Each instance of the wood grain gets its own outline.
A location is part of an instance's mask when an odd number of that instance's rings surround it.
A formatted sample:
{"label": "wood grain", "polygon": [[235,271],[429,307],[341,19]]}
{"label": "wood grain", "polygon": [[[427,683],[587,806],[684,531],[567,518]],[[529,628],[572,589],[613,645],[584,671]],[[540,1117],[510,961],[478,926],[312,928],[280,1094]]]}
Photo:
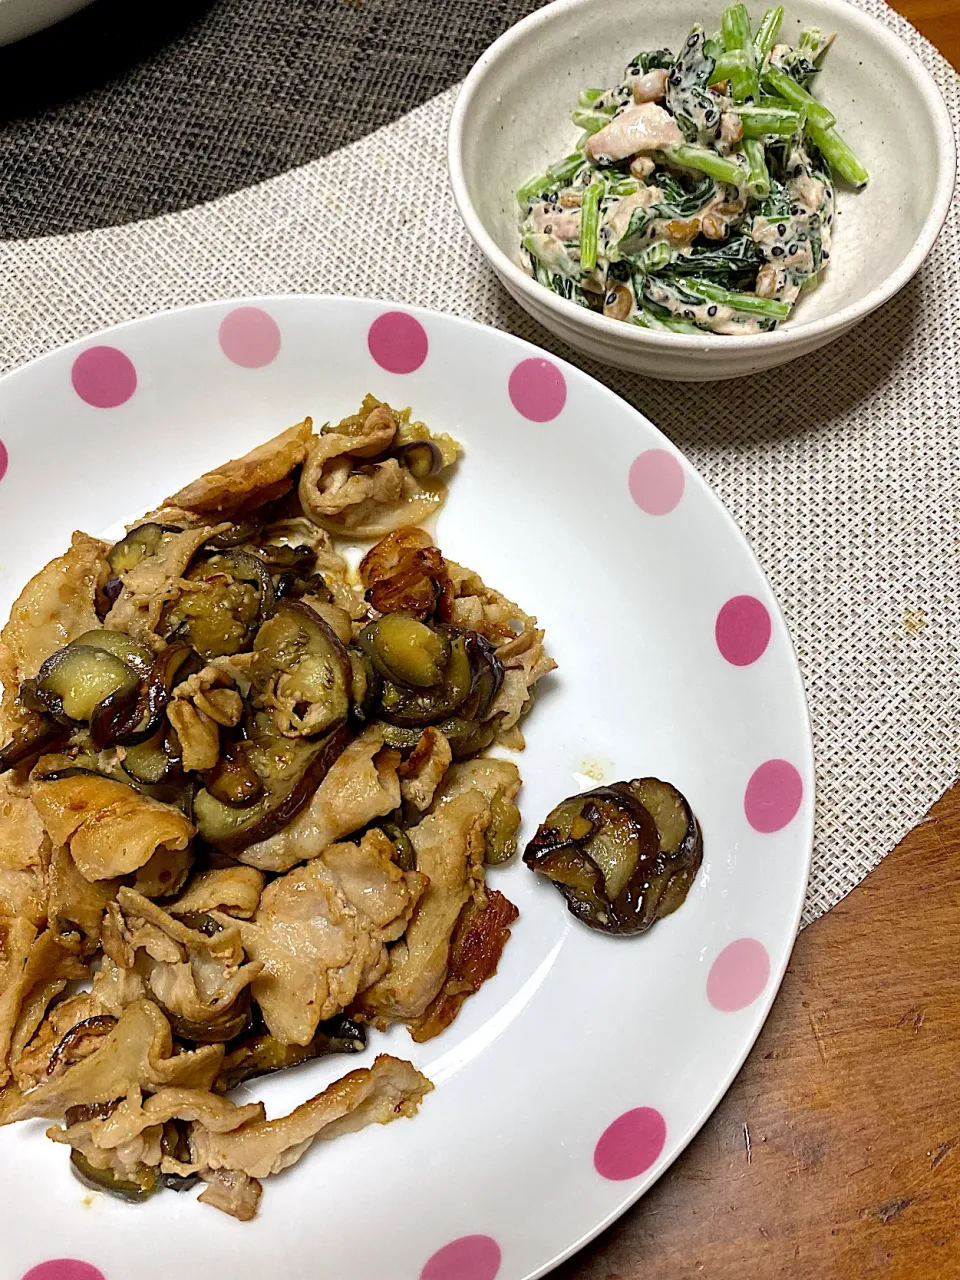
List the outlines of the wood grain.
{"label": "wood grain", "polygon": [[[689,1149],[632,1211],[554,1275],[561,1280],[873,1280],[960,1280],[960,784],[854,893],[800,935],[782,990],[758,1043],[727,1096]],[[894,6],[960,67],[960,0],[901,0]]]}
{"label": "wood grain", "polygon": [[750,1058],[719,1108],[690,1148],[632,1211],[556,1275],[583,1280],[731,1280],[735,1278],[940,1280],[960,1276],[960,1114],[957,1049],[960,1031],[960,789],[955,789],[856,892],[800,935],[779,999]]}

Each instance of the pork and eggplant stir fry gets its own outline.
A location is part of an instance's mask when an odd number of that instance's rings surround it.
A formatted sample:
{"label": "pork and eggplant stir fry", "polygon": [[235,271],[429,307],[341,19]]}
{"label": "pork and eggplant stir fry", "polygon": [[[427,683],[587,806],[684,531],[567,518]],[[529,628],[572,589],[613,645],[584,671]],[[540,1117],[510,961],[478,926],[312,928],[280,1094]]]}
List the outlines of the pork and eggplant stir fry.
{"label": "pork and eggplant stir fry", "polygon": [[833,252],[836,183],[864,187],[869,175],[837,130],[835,115],[810,91],[833,39],[814,28],[801,30],[795,46],[778,42],[784,8],[768,9],[754,31],[745,5],[736,3],[724,11],[721,30],[709,36],[700,25],[691,31],[677,54],[665,48],[638,53],[614,87],[582,89],[572,120],[583,132],[574,149],[517,190],[521,214],[521,265],[540,284],[579,306],[647,329],[683,333],[753,334],[771,330],[787,318],[800,295],[815,287]]}
{"label": "pork and eggplant stir fry", "polygon": [[[245,1082],[325,1056],[363,1052],[370,1030],[403,1023],[417,1042],[438,1035],[497,966],[517,909],[486,882],[486,867],[509,859],[517,845],[519,772],[514,763],[482,754],[493,744],[519,749],[536,682],[553,667],[535,619],[441,552],[419,523],[439,508],[458,444],[368,396],[357,414],[315,433],[310,419],[176,492],[111,546],[82,532],[25,587],[0,638],[0,1089],[0,1123],[44,1117],[82,1182],[132,1201],[202,1183],[202,1200],[244,1221],[255,1215],[263,1178],[296,1162],[314,1141],[413,1114],[432,1085],[413,1065],[387,1054],[351,1072],[286,1116],[267,1121],[262,1104],[231,1096]],[[358,570],[350,570],[342,551],[359,540],[367,547]]]}

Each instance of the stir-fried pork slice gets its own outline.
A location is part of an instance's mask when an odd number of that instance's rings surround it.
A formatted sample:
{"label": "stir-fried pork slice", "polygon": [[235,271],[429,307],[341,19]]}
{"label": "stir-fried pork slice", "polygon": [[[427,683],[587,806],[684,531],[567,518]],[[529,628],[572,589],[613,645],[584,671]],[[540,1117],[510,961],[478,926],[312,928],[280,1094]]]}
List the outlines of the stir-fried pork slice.
{"label": "stir-fried pork slice", "polygon": [[50,928],[61,946],[80,955],[87,955],[95,951],[99,943],[104,912],[108,904],[116,896],[119,880],[88,881],[79,871],[66,845],[60,845],[54,849],[50,862],[47,879],[49,893],[46,908],[46,913]]}
{"label": "stir-fried pork slice", "polygon": [[164,507],[178,507],[197,514],[219,519],[235,519],[286,493],[292,486],[292,472],[303,462],[314,439],[312,421],[309,417],[241,457],[228,462],[187,485],[165,501]]}
{"label": "stir-fried pork slice", "polygon": [[186,890],[166,908],[171,915],[177,916],[189,913],[219,911],[229,915],[247,918],[253,915],[260,900],[265,881],[263,873],[252,867],[238,865],[203,871],[194,876]]}
{"label": "stir-fried pork slice", "polygon": [[404,872],[393,862],[394,844],[381,832],[375,829],[365,834],[359,844],[333,844],[319,857],[276,880],[266,887],[253,921],[239,924],[246,952],[264,968],[251,989],[270,1031],[281,1043],[308,1044],[319,1024],[350,1004],[360,990],[380,977],[388,965],[387,944],[401,936],[425,884],[424,877],[416,872]]}
{"label": "stir-fried pork slice", "polygon": [[231,1132],[213,1133],[200,1122],[192,1125],[190,1138],[195,1164],[209,1170],[226,1169],[240,1171],[255,1179],[279,1172],[298,1161],[315,1139],[329,1140],[374,1123],[387,1124],[402,1116],[414,1116],[424,1096],[433,1089],[432,1083],[408,1062],[380,1054],[371,1067],[355,1070],[283,1118],[247,1122]]}
{"label": "stir-fried pork slice", "polygon": [[398,768],[401,794],[404,801],[421,814],[428,809],[452,761],[452,751],[448,741],[440,731],[429,726],[423,732],[419,742],[413,752]]}
{"label": "stir-fried pork slice", "polygon": [[331,767],[306,807],[276,835],[246,848],[237,855],[240,861],[265,871],[285,871],[302,861],[317,857],[325,848],[396,809],[402,800],[398,775],[399,754],[385,747],[382,732],[371,726],[346,747]]}
{"label": "stir-fried pork slice", "polygon": [[482,759],[452,766],[428,816],[408,832],[416,853],[416,866],[430,881],[419,901],[404,936],[390,951],[390,966],[383,978],[360,995],[355,1009],[379,1026],[395,1021],[417,1023],[442,991],[450,969],[452,936],[464,909],[472,902],[482,909],[488,900],[483,877],[486,830],[490,822],[492,806],[497,796],[512,803],[520,787],[519,771],[510,761]]}
{"label": "stir-fried pork slice", "polygon": [[446,566],[454,594],[451,618],[455,625],[477,631],[492,643],[504,669],[504,678],[497,696],[487,713],[487,720],[499,718],[498,739],[503,745],[521,750],[525,744],[517,723],[532,705],[534,684],[544,675],[555,669],[556,664],[544,651],[544,631],[537,626],[537,618],[527,614],[500,592],[487,586],[476,573],[447,559]]}
{"label": "stir-fried pork slice", "polygon": [[[144,1101],[140,1089],[133,1090],[118,1103],[82,1108],[68,1114],[66,1127],[51,1127],[46,1134],[53,1141],[70,1147],[82,1158],[81,1171],[97,1185],[101,1183],[98,1172],[110,1175],[106,1182],[132,1184],[150,1193],[157,1185],[157,1172],[182,1177],[197,1173],[192,1167],[168,1153],[171,1148],[164,1141],[174,1120],[172,1139],[184,1133],[186,1124],[199,1120],[212,1132],[220,1132],[263,1117],[263,1106],[257,1103],[239,1107],[227,1100],[203,1090],[180,1088],[164,1088]],[[176,1143],[175,1151],[182,1145],[187,1155],[185,1139]]]}
{"label": "stir-fried pork slice", "polygon": [[[418,439],[431,442],[443,468],[455,461],[460,449],[448,436],[434,437],[422,427],[419,431],[387,405],[367,396],[360,413],[321,433],[306,460],[298,490],[303,510],[321,527],[343,536],[378,537],[404,525],[416,524],[440,508],[447,492],[440,481],[415,476],[399,447]],[[382,456],[392,448],[394,456]]]}
{"label": "stir-fried pork slice", "polygon": [[190,927],[125,886],[109,909],[103,937],[104,950],[116,964],[128,969],[136,968],[146,983],[146,991],[159,1002],[177,1034],[194,1041],[227,1040],[244,1030],[248,1021],[248,1000],[240,1001],[263,967],[259,962],[246,963],[237,927],[225,916],[222,923],[207,916],[202,918],[209,931]]}
{"label": "stir-fried pork slice", "polygon": [[17,916],[41,928],[47,919],[47,895],[45,877],[51,854],[51,846],[40,818],[29,797],[28,788],[20,784],[12,773],[0,776],[0,916]]}
{"label": "stir-fried pork slice", "polygon": [[196,552],[208,539],[229,526],[221,524],[202,526],[164,535],[155,554],[147,556],[122,576],[123,588],[107,615],[104,624],[107,629],[121,631],[156,649],[162,648],[163,641],[156,633],[164,607],[180,595],[182,578]]}
{"label": "stir-fried pork slice", "polygon": [[440,991],[423,1014],[411,1027],[411,1037],[418,1042],[424,1042],[439,1034],[454,1021],[468,996],[475,994],[486,980],[496,974],[500,957],[510,934],[510,927],[519,915],[516,907],[499,891],[488,892],[484,904],[472,898],[462,910],[453,936],[447,975]]}
{"label": "stir-fried pork slice", "polygon": [[68,980],[84,977],[85,969],[77,960],[59,947],[49,930],[39,934],[28,921],[16,918],[0,918],[0,1085],[5,1084],[11,1075],[11,1050],[24,1006],[29,1004],[31,995],[39,992],[42,996],[40,1009],[35,1002],[28,1010],[28,1022],[32,1022],[31,1032],[36,1029],[50,1000],[62,990]]}
{"label": "stir-fried pork slice", "polygon": [[87,880],[98,881],[126,875],[145,865],[160,847],[172,850],[186,850],[195,829],[178,809],[146,797],[125,784],[92,775],[76,775],[34,785],[32,800],[54,845],[67,845],[80,872]]}
{"label": "stir-fried pork slice", "polygon": [[224,1170],[206,1171],[203,1176],[208,1185],[198,1197],[198,1201],[216,1208],[242,1222],[250,1221],[255,1217],[262,1192],[262,1184],[240,1171]]}
{"label": "stir-fried pork slice", "polygon": [[35,677],[45,659],[87,631],[100,626],[95,606],[98,585],[107,575],[104,543],[78,531],[73,536],[69,550],[49,563],[32,578],[13,605],[9,620],[0,634],[0,679],[10,697],[21,681]]}
{"label": "stir-fried pork slice", "polygon": [[618,112],[610,122],[587,140],[587,151],[594,160],[615,162],[640,153],[647,154],[683,144],[684,137],[677,123],[669,113],[651,100],[628,106]]}
{"label": "stir-fried pork slice", "polygon": [[174,1052],[169,1023],[157,1005],[149,1000],[137,1000],[123,1010],[115,1026],[100,1038],[100,1044],[93,1052],[69,1066],[60,1074],[55,1073],[27,1093],[11,1119],[16,1120],[41,1117],[61,1118],[69,1107],[111,1102],[138,1088],[153,1091],[167,1085],[196,1089],[209,1090],[218,1072],[224,1053],[222,1044],[209,1044],[192,1051]]}

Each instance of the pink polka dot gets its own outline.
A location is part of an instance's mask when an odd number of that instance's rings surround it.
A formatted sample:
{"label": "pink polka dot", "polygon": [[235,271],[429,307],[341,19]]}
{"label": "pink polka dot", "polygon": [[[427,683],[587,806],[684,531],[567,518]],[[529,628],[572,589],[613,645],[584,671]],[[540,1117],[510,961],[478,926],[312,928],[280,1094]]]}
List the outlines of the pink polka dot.
{"label": "pink polka dot", "polygon": [[23,1275],[22,1280],[105,1280],[103,1273],[97,1268],[85,1262],[73,1259],[56,1259],[38,1264]]}
{"label": "pink polka dot", "polygon": [[219,326],[218,337],[221,348],[229,360],[238,365],[247,368],[260,368],[272,362],[279,352],[281,345],[281,333],[276,321],[265,311],[259,307],[246,306],[235,308],[226,315]]}
{"label": "pink polka dot", "polygon": [[509,396],[516,410],[528,420],[541,423],[555,419],[564,407],[567,395],[566,383],[562,373],[552,362],[542,358],[530,358],[520,362],[510,374],[508,385]]}
{"label": "pink polka dot", "polygon": [[763,944],[753,938],[741,938],[729,944],[714,960],[707,979],[707,996],[710,1004],[716,1009],[723,1012],[733,1012],[746,1008],[756,1000],[765,988],[770,975],[770,958]]}
{"label": "pink polka dot", "polygon": [[666,1123],[660,1112],[650,1107],[640,1107],[624,1113],[610,1124],[597,1143],[594,1153],[594,1165],[598,1173],[606,1179],[620,1181],[638,1177],[652,1166],[662,1152],[666,1139]]}
{"label": "pink polka dot", "polygon": [[8,450],[1,440],[0,443],[0,480],[2,480],[7,473],[9,462]]}
{"label": "pink polka dot", "polygon": [[462,1237],[444,1246],[427,1261],[420,1274],[420,1280],[495,1280],[501,1266],[501,1251],[496,1241],[489,1236],[479,1234]]}
{"label": "pink polka dot", "polygon": [[71,373],[72,384],[79,397],[92,406],[102,408],[111,408],[119,406],[131,398],[137,387],[137,373],[132,361],[119,349],[106,345],[88,348],[79,354],[74,361]]}
{"label": "pink polka dot", "polygon": [[785,760],[775,759],[766,762],[757,768],[748,782],[744,802],[745,814],[750,825],[760,833],[772,833],[785,828],[796,815],[800,807],[803,795],[803,785],[801,777],[795,767]]}
{"label": "pink polka dot", "polygon": [[412,316],[399,310],[380,315],[372,324],[368,332],[368,347],[371,355],[378,365],[389,372],[399,374],[406,374],[417,370],[425,362],[428,351],[428,339],[425,328]]}
{"label": "pink polka dot", "polygon": [[716,621],[715,632],[716,642],[721,655],[731,664],[737,666],[747,666],[758,660],[767,648],[771,633],[771,621],[768,611],[761,601],[750,595],[740,595],[729,599],[720,610]]}
{"label": "pink polka dot", "polygon": [[671,512],[679,503],[683,495],[685,484],[683,467],[673,454],[661,449],[650,449],[639,455],[631,465],[628,478],[629,490],[634,501],[647,514],[660,516]]}

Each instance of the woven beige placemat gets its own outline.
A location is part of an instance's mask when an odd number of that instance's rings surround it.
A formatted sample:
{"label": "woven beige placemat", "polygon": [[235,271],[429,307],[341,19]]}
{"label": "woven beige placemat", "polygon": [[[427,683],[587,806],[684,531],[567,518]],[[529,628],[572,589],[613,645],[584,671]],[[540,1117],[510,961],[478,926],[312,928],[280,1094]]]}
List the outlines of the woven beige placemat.
{"label": "woven beige placemat", "polygon": [[[659,383],[576,361],[638,407],[673,438],[716,489],[751,541],[781,601],[799,656],[812,713],[819,786],[815,861],[804,914],[807,923],[835,904],[883,858],[960,773],[960,385],[960,222],[955,204],[939,242],[918,277],[895,301],[828,348],[790,367],[794,392],[786,403],[764,375],[714,386]],[[454,89],[374,134],[326,158],[208,205],[136,225],[0,245],[0,368],[7,369],[98,327],[168,307],[237,294],[306,291],[372,295],[456,312],[507,329],[569,357],[505,297],[460,225],[446,182],[445,137]],[[933,48],[879,0],[860,0],[860,6],[893,27],[919,54],[944,93],[956,129],[960,122],[960,78]],[[363,241],[357,240],[355,209],[364,208]]]}

